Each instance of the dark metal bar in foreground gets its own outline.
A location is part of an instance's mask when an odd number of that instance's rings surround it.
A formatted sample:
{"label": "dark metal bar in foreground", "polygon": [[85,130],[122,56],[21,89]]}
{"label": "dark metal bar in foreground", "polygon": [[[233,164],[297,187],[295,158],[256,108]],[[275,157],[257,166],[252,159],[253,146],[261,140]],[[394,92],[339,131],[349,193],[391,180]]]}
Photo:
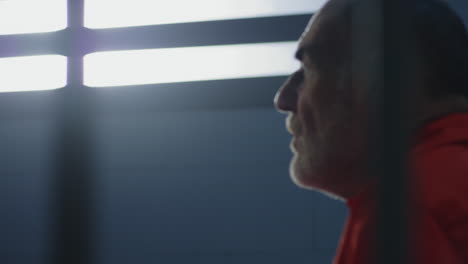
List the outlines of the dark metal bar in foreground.
{"label": "dark metal bar in foreground", "polygon": [[370,105],[370,131],[371,161],[369,173],[378,177],[377,218],[377,256],[376,263],[383,264],[400,264],[409,263],[408,222],[408,212],[409,200],[406,167],[407,157],[409,124],[408,109],[408,96],[407,91],[411,90],[410,82],[412,47],[406,6],[412,0],[360,0],[355,7],[352,17],[352,64],[353,76],[369,80],[370,102],[376,102]]}
{"label": "dark metal bar in foreground", "polygon": [[92,105],[87,88],[83,86],[83,46],[87,40],[79,33],[83,31],[83,0],[68,0],[68,36],[63,44],[67,51],[68,61],[68,87],[57,91],[58,103],[56,167],[53,192],[53,214],[55,218],[53,229],[53,248],[52,263],[57,264],[92,264],[94,259],[93,218],[94,205],[93,194],[92,137]]}
{"label": "dark metal bar in foreground", "polygon": [[407,171],[409,128],[410,117],[408,116],[410,91],[416,87],[411,87],[411,79],[414,66],[411,60],[414,55],[412,43],[411,24],[407,6],[411,4],[412,0],[381,0],[382,14],[382,58],[383,66],[380,85],[382,89],[377,110],[378,117],[377,138],[376,172],[379,176],[379,202],[377,214],[378,220],[378,264],[411,263],[410,258],[411,251],[409,241],[409,209],[410,203],[409,184]]}

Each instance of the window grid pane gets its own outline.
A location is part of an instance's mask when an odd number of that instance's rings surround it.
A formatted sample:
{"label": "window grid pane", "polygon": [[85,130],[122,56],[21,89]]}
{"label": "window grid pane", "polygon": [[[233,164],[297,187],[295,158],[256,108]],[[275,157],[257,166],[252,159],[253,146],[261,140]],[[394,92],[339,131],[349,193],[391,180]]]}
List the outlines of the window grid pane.
{"label": "window grid pane", "polygon": [[289,74],[300,66],[293,58],[296,42],[279,42],[273,43],[209,46],[178,48],[101,52],[87,55],[84,59],[84,84],[93,87],[100,87],[158,83],[167,83],[212,80],[259,77],[280,76]]}
{"label": "window grid pane", "polygon": [[43,55],[41,56],[30,56],[20,57],[0,58],[0,71],[2,74],[2,78],[0,78],[0,92],[15,92],[24,91],[47,90],[62,88],[66,85],[67,59],[65,56],[57,55]]}
{"label": "window grid pane", "polygon": [[44,0],[38,1],[16,0],[0,0],[0,35],[21,34],[28,33],[51,32],[60,30],[67,27],[67,0]]}
{"label": "window grid pane", "polygon": [[182,23],[202,21],[207,21],[261,17],[314,13],[318,9],[327,1],[325,0],[218,0],[135,0],[87,0],[85,3],[85,26],[91,28],[110,28],[177,23]]}

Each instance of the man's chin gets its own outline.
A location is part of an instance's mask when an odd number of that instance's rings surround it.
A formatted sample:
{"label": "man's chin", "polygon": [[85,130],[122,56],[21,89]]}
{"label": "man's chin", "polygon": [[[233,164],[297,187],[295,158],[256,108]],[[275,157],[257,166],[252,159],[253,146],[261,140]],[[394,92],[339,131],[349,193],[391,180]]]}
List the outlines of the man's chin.
{"label": "man's chin", "polygon": [[314,190],[318,188],[312,184],[313,180],[311,179],[311,175],[306,175],[305,171],[299,167],[298,162],[299,162],[298,157],[296,154],[291,161],[289,169],[289,172],[291,180],[299,187],[311,190]]}
{"label": "man's chin", "polygon": [[314,174],[312,171],[302,168],[298,166],[298,159],[296,155],[291,162],[289,170],[290,172],[290,177],[295,185],[299,187],[304,189],[316,191],[322,193],[331,198],[341,200],[343,199],[332,192],[330,190],[325,183],[321,180],[317,173]]}

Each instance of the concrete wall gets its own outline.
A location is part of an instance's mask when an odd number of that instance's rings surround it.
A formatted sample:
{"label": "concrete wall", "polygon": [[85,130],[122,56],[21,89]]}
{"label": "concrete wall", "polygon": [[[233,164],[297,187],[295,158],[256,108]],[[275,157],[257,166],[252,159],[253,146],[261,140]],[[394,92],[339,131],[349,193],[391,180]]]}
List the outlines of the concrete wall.
{"label": "concrete wall", "polygon": [[[331,263],[346,212],[343,204],[316,193],[300,189],[289,180],[288,166],[291,155],[288,147],[290,138],[284,128],[284,116],[271,109],[246,109],[210,112],[147,113],[108,116],[99,118],[96,133],[99,211],[98,226],[101,263],[185,263],[189,261],[197,263]],[[12,261],[7,263],[36,263],[47,250],[47,232],[50,227],[48,209],[48,192],[52,162],[53,133],[51,119],[5,120],[0,128],[0,140],[3,150],[0,155],[2,183],[6,191],[1,194],[6,216],[1,218],[0,232]]]}

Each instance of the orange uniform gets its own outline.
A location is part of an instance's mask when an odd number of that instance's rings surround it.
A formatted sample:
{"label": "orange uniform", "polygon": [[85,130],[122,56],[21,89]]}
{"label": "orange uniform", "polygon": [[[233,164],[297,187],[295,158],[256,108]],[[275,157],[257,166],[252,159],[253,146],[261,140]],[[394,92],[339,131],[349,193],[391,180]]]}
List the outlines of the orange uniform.
{"label": "orange uniform", "polygon": [[[411,230],[416,245],[411,245],[413,258],[412,263],[423,264],[468,264],[468,113],[454,113],[427,124],[422,128],[418,137],[418,142],[412,147],[410,167],[411,171],[415,210],[417,215],[413,215],[415,223]],[[350,213],[345,226],[334,263],[339,264],[376,264],[376,247],[375,186],[374,184],[358,195],[347,200]]]}

